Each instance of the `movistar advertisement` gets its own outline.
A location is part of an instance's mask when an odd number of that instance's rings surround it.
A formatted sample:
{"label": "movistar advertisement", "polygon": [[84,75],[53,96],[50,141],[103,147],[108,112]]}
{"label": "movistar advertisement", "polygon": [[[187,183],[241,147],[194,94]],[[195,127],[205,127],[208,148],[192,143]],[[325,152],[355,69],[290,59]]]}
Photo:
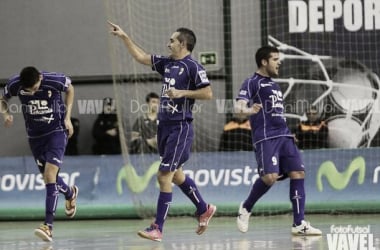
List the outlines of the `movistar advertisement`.
{"label": "movistar advertisement", "polygon": [[[137,207],[154,208],[159,190],[155,176],[159,165],[159,161],[157,155],[132,155],[129,164],[123,164],[122,156],[92,156],[66,157],[60,174],[69,185],[77,185],[81,191],[78,201],[80,209],[79,215],[84,214],[86,209],[100,209],[98,215],[101,216],[103,207],[106,216],[112,209],[119,208],[133,210]],[[316,150],[303,152],[306,174],[305,186],[309,211],[317,210],[312,208],[315,204],[319,209],[323,204],[323,211],[335,211],[337,204],[352,204],[345,208],[350,211],[357,209],[365,211],[379,211],[380,191],[379,193],[380,159],[377,147],[368,149],[336,150]],[[205,199],[220,206],[220,212],[226,211],[222,207],[235,208],[246,197],[253,183],[258,177],[253,152],[226,152],[224,153],[194,153],[191,159],[184,167],[186,173],[194,179]],[[31,157],[10,157],[0,159],[0,194],[0,210],[8,210],[7,215],[18,209],[39,208],[43,212],[45,192],[43,181]],[[258,204],[269,211],[276,210],[276,206],[284,204],[290,208],[290,204],[288,196],[289,188],[289,181],[285,180],[277,183],[267,192],[271,193],[263,197]],[[193,205],[181,192],[178,188],[174,186],[173,206],[184,206],[192,209]],[[22,207],[20,208],[20,200],[22,200]],[[63,202],[62,195],[59,202]]]}
{"label": "movistar advertisement", "polygon": [[359,0],[355,1],[339,0],[334,1],[312,0],[266,0],[266,20],[264,30],[266,30],[268,43],[280,49],[282,63],[280,69],[278,81],[283,89],[287,118],[290,126],[295,127],[298,121],[304,118],[306,109],[311,105],[316,106],[322,118],[326,120],[330,131],[328,140],[330,148],[351,148],[380,146],[380,133],[378,133],[380,126],[380,83],[379,79],[380,69],[380,50],[377,42],[380,38],[380,1],[372,0]]}

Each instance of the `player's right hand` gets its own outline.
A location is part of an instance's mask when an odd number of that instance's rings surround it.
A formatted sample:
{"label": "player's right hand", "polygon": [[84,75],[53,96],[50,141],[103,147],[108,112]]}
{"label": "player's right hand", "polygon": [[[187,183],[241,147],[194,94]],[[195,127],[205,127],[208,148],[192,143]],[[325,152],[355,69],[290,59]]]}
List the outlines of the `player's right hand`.
{"label": "player's right hand", "polygon": [[253,114],[255,114],[259,112],[262,107],[262,104],[256,103],[255,102],[252,106],[252,110]]}
{"label": "player's right hand", "polygon": [[120,28],[120,26],[113,23],[109,21],[107,21],[110,26],[111,30],[110,28],[110,33],[117,36],[122,37],[124,35],[126,35],[124,31]]}

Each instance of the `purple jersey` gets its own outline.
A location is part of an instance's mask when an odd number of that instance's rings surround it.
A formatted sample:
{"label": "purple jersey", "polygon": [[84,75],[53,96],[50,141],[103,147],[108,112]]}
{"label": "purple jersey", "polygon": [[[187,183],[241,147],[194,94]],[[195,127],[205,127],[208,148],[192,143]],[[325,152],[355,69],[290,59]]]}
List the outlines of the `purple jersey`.
{"label": "purple jersey", "polygon": [[42,80],[39,89],[32,95],[27,91],[23,89],[20,83],[20,79],[18,75],[9,79],[4,89],[4,96],[8,99],[14,96],[18,96],[22,105],[22,110],[24,117],[28,137],[33,138],[49,134],[55,131],[64,131],[65,129],[64,121],[65,113],[65,105],[63,101],[61,93],[66,91],[71,83],[71,80],[63,74],[52,72],[42,72]]}
{"label": "purple jersey", "polygon": [[250,115],[250,122],[253,136],[253,140],[255,144],[261,141],[283,136],[292,136],[288,128],[284,114],[283,96],[279,85],[273,81],[270,77],[265,77],[255,73],[253,76],[245,80],[241,87],[237,100],[242,99],[247,101],[249,106],[250,106],[254,103],[262,104],[263,108],[256,114]]}
{"label": "purple jersey", "polygon": [[152,69],[156,71],[163,76],[163,84],[161,93],[160,104],[158,115],[158,121],[175,121],[192,120],[192,110],[195,100],[190,98],[185,98],[171,99],[164,93],[170,88],[175,88],[181,90],[194,90],[205,87],[210,85],[205,69],[197,62],[192,59],[190,55],[180,60],[174,60],[168,57],[156,55],[152,55]]}

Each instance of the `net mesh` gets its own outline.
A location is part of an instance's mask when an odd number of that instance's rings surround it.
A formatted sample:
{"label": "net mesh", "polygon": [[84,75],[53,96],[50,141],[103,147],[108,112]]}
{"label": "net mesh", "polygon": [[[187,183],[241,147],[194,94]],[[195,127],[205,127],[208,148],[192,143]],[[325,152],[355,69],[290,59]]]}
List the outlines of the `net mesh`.
{"label": "net mesh", "polygon": [[[212,84],[214,99],[210,101],[197,101],[194,111],[195,138],[193,145],[193,152],[214,152],[220,150],[227,150],[250,140],[244,123],[230,125],[240,127],[232,137],[225,136],[226,144],[222,148],[223,131],[227,122],[234,118],[232,114],[234,99],[241,83],[255,71],[254,51],[264,43],[279,47],[282,64],[278,81],[282,87],[287,119],[291,130],[295,133],[299,123],[307,119],[307,113],[310,107],[316,107],[320,118],[326,122],[329,130],[327,142],[329,148],[363,148],[380,145],[377,131],[380,127],[379,104],[379,81],[378,74],[380,53],[375,44],[380,38],[380,32],[362,29],[356,32],[348,32],[343,18],[334,20],[334,33],[326,26],[322,32],[313,32],[310,23],[305,32],[294,31],[288,17],[293,11],[287,1],[270,0],[266,1],[172,0],[161,1],[139,0],[113,0],[105,1],[109,20],[121,26],[146,52],[165,55],[168,53],[166,45],[171,34],[179,27],[188,27],[195,31],[198,41],[192,56],[204,64]],[[145,156],[146,161],[139,164],[132,162],[128,150],[132,124],[142,112],[146,94],[150,92],[161,93],[161,78],[149,68],[133,60],[120,40],[110,37],[110,52],[114,81],[115,97],[118,105],[119,125],[121,129],[124,161],[129,170],[136,174],[143,174],[152,166],[150,154]],[[154,188],[145,191],[144,197],[135,192],[135,201],[144,215],[155,205],[158,189]],[[252,161],[252,155],[247,154],[245,159],[248,163]],[[347,159],[353,158],[351,151],[346,152]],[[193,154],[191,158],[197,158],[197,154]]]}

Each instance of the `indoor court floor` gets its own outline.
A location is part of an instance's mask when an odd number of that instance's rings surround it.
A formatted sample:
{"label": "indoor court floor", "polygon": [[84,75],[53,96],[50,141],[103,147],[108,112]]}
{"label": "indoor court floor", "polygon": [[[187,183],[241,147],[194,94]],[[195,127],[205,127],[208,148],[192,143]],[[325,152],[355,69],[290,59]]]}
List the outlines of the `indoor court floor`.
{"label": "indoor court floor", "polygon": [[136,232],[148,226],[152,220],[78,220],[66,221],[60,220],[55,222],[55,228],[53,234],[55,240],[51,243],[45,243],[34,236],[33,229],[39,225],[39,221],[16,221],[12,222],[4,221],[0,222],[0,250],[82,250],[86,249],[97,250],[122,250],[126,249],[137,250],[164,250],[168,249],[181,250],[219,250],[274,249],[313,249],[320,250],[329,249],[327,241],[327,234],[330,234],[331,226],[356,227],[368,228],[373,239],[371,243],[376,249],[380,249],[380,214],[357,215],[307,215],[307,219],[311,221],[312,225],[319,228],[323,231],[323,236],[315,237],[293,237],[290,233],[290,224],[292,219],[291,215],[261,216],[251,216],[249,231],[244,234],[237,231],[235,217],[213,217],[208,229],[203,235],[199,236],[195,233],[196,225],[195,219],[190,217],[171,217],[167,219],[164,230],[163,242],[156,242],[143,239],[137,236]]}

